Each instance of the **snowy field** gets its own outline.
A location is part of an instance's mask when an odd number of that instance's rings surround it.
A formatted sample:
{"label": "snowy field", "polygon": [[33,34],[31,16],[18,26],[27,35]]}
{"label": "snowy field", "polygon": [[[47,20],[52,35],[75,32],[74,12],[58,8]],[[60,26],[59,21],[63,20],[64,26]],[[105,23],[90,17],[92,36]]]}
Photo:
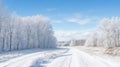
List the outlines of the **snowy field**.
{"label": "snowy field", "polygon": [[67,47],[69,48],[53,49],[52,50],[50,49],[45,50],[41,49],[36,49],[28,50],[16,51],[1,53],[0,56],[1,60],[0,58],[1,63],[0,61],[0,67],[120,67],[120,60],[119,62],[120,58],[117,56],[112,56],[106,55],[102,52],[105,50],[101,48],[99,49],[94,48],[94,50],[94,51],[92,50],[93,48],[79,47]]}

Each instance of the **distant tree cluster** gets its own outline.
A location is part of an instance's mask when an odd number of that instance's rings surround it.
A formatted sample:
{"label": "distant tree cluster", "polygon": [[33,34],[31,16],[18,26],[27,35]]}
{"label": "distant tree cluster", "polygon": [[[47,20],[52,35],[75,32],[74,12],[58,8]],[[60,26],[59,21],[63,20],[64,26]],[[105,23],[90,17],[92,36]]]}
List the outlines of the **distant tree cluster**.
{"label": "distant tree cluster", "polygon": [[4,7],[1,3],[0,5],[0,51],[4,51],[17,50],[27,49],[34,48],[55,48],[56,46],[56,39],[53,35],[53,31],[49,21],[48,18],[45,17],[40,15],[33,16],[21,17],[14,15],[10,15],[8,11]]}
{"label": "distant tree cluster", "polygon": [[84,45],[89,46],[100,46],[109,47],[107,48],[112,47],[120,47],[120,18],[116,17],[114,17],[110,19],[108,18],[106,18],[102,19],[98,27],[98,31],[93,33],[94,34],[91,34],[89,38],[86,40],[86,44]]}
{"label": "distant tree cluster", "polygon": [[77,40],[75,39],[73,39],[71,40],[69,45],[72,46],[84,46],[85,42],[85,39],[81,39]]}

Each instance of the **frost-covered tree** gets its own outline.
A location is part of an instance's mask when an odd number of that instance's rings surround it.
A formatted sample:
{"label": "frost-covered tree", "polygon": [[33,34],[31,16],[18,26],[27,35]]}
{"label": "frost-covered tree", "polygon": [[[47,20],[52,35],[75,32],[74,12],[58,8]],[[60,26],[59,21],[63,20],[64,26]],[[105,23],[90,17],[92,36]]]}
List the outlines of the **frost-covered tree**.
{"label": "frost-covered tree", "polygon": [[95,46],[93,47],[97,46],[97,41],[98,43],[97,37],[98,39],[97,34],[95,31],[93,34],[92,32],[86,40],[85,45],[86,46]]}
{"label": "frost-covered tree", "polygon": [[1,50],[7,49],[8,51],[9,49],[6,48],[10,48],[9,40],[9,36],[8,33],[10,33],[10,28],[9,30],[10,24],[11,22],[9,21],[11,21],[10,16],[7,10],[3,5],[3,3],[2,5],[0,1],[0,43],[1,47],[0,45]]}
{"label": "frost-covered tree", "polygon": [[97,34],[97,36],[94,34],[93,34],[87,39],[86,44],[87,45],[97,46],[110,47],[120,47],[120,18],[118,17],[114,17],[110,19],[109,18],[105,18],[101,20],[99,25],[98,26],[98,31],[96,32],[99,32],[95,34]]}
{"label": "frost-covered tree", "polygon": [[76,40],[74,39],[73,38],[70,42],[70,46],[75,46],[76,44]]}
{"label": "frost-covered tree", "polygon": [[56,46],[56,38],[54,37],[54,33],[49,20],[47,17],[40,15],[32,16],[22,17],[15,15],[10,15],[9,13],[1,3],[0,5],[0,51],[4,51],[19,50],[24,49],[39,48],[55,48]]}
{"label": "frost-covered tree", "polygon": [[104,18],[100,23],[99,28],[102,34],[103,36],[104,34],[104,46],[109,47],[116,47],[120,46],[120,18],[116,17],[114,17],[110,19],[108,18]]}

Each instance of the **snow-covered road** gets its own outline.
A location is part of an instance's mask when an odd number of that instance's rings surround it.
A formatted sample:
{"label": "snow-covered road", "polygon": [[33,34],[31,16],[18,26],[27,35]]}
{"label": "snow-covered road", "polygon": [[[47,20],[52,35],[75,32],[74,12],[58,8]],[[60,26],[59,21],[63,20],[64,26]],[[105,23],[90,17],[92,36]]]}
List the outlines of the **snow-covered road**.
{"label": "snow-covered road", "polygon": [[71,48],[67,53],[63,54],[59,57],[55,59],[50,63],[46,66],[49,67],[120,67],[120,65],[117,65],[119,64],[112,61],[109,61],[104,58],[104,59],[100,57],[87,54],[87,53],[80,51],[74,48]]}
{"label": "snow-covered road", "polygon": [[32,64],[32,60],[33,61],[40,57],[45,53],[43,52],[36,52],[38,53],[34,53],[26,55],[19,57],[13,59],[6,62],[0,63],[0,67],[29,67],[30,64]]}
{"label": "snow-covered road", "polygon": [[47,58],[53,55],[64,52],[64,50],[58,50],[60,49],[56,50],[46,50],[38,52],[28,54],[20,56],[20,57],[13,58],[10,60],[3,62],[0,63],[0,67],[36,67],[36,65],[33,65],[36,60],[41,59],[42,59],[42,60]]}
{"label": "snow-covered road", "polygon": [[[77,49],[73,48],[69,48],[69,50],[68,51],[64,53],[63,51],[56,51],[58,50],[52,51],[48,51],[38,52],[30,54],[15,58],[5,62],[0,63],[0,67],[43,67],[39,65],[43,64],[43,66],[48,67],[120,67],[120,65],[118,63],[111,61],[107,60],[104,58],[102,58],[98,56],[88,54]],[[43,61],[41,60],[46,59],[47,59],[47,60],[43,62]],[[42,64],[41,62],[42,61]]]}

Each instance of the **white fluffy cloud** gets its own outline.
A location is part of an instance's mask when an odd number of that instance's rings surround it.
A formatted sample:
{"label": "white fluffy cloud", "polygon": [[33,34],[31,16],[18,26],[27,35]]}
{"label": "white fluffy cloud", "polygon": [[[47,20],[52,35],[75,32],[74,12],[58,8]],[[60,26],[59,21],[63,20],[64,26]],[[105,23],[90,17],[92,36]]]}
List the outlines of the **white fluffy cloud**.
{"label": "white fluffy cloud", "polygon": [[89,30],[85,30],[83,31],[55,31],[55,35],[59,42],[60,41],[67,41],[73,39],[86,39],[86,37],[92,32]]}
{"label": "white fluffy cloud", "polygon": [[81,24],[79,25],[84,25],[93,21],[94,19],[87,18],[83,19],[79,18],[70,18],[66,20],[69,22],[73,22]]}
{"label": "white fluffy cloud", "polygon": [[76,15],[71,17],[70,17],[65,20],[68,22],[72,22],[77,23],[81,25],[83,25],[91,23],[98,21],[98,18],[94,17],[87,17],[83,16],[79,15],[81,16]]}
{"label": "white fluffy cloud", "polygon": [[91,16],[87,16],[79,14],[80,13],[74,13],[76,14],[72,14],[65,16],[67,15],[63,15],[61,19],[57,20],[53,19],[52,22],[57,23],[62,23],[69,22],[76,23],[80,25],[84,25],[96,22],[100,21],[100,18]]}

